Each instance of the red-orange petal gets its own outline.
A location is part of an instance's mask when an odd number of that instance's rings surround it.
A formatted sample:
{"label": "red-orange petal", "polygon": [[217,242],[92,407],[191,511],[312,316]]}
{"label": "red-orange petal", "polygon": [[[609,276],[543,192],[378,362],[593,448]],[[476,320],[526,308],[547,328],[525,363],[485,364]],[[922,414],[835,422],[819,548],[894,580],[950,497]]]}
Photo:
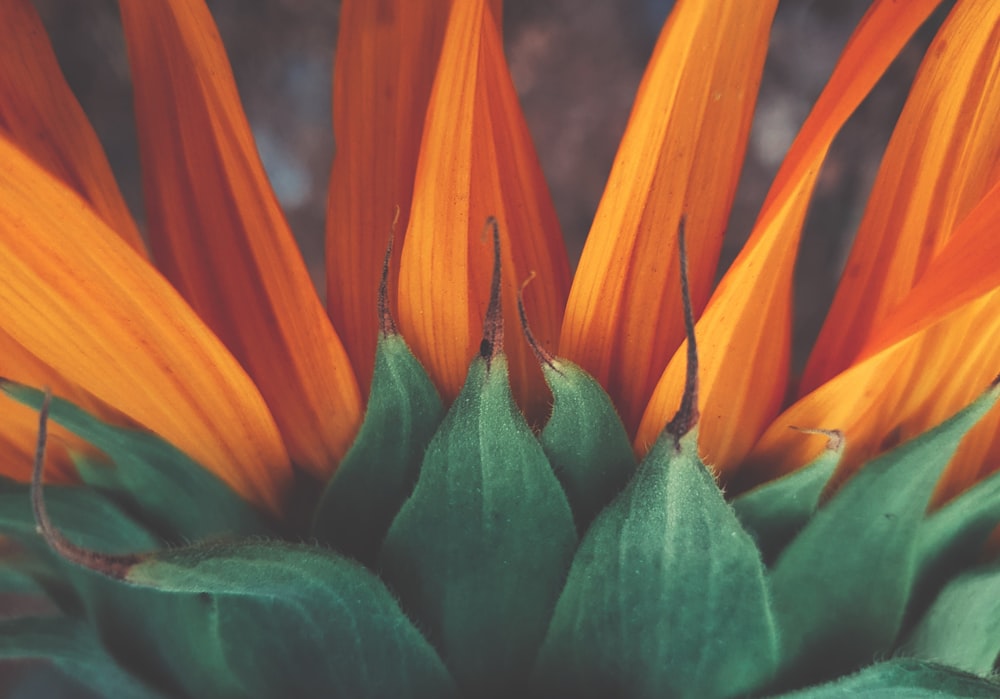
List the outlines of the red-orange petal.
{"label": "red-orange petal", "polygon": [[[527,292],[526,303],[533,330],[541,342],[552,347],[562,314],[569,281],[568,264],[556,216],[507,70],[500,35],[492,12],[482,0],[454,3],[430,100],[421,147],[409,224],[402,254],[398,296],[399,317],[402,331],[448,400],[457,394],[480,343],[492,269],[492,246],[482,232],[488,214],[497,216],[502,233],[504,318],[508,328],[518,328],[516,293],[521,281],[535,271],[538,279]],[[534,354],[514,332],[508,332],[506,341],[515,393],[533,416],[544,414],[547,397]]]}
{"label": "red-orange petal", "polygon": [[30,0],[7,0],[0,4],[0,93],[0,131],[44,167],[90,202],[96,212],[138,252],[145,254],[145,246],[119,190],[99,140],[63,76],[43,26]]}
{"label": "red-orange petal", "polygon": [[992,0],[967,0],[957,4],[930,46],[888,147],[836,295],[803,376],[799,393],[805,394],[850,365],[871,333],[877,332],[895,306],[904,298],[945,244],[957,224],[1000,178],[1000,17],[1000,6]]}
{"label": "red-orange petal", "polygon": [[697,313],[701,311],[711,291],[725,228],[740,173],[768,43],[769,30],[777,2],[734,0],[715,3],[684,0],[678,2],[662,31],[642,83],[574,279],[561,332],[559,353],[586,368],[609,391],[629,432],[633,432],[668,359],[684,339],[677,258],[677,227],[682,214],[686,216],[692,301]]}
{"label": "red-orange petal", "polygon": [[[700,356],[701,409],[700,448],[703,456],[720,472],[732,471],[741,461],[780,407],[786,390],[789,358],[792,271],[802,225],[820,167],[836,133],[937,3],[933,0],[915,0],[906,4],[885,0],[875,2],[853,35],[825,89],[792,146],[774,182],[748,242],[719,285],[697,325]],[[653,393],[635,439],[636,451],[644,454],[675,411],[683,391],[686,362],[686,343],[673,355]]]}
{"label": "red-orange petal", "polygon": [[348,357],[316,294],[293,237],[262,167],[215,24],[202,0],[121,0],[120,5],[133,75],[150,238],[155,259],[170,280],[246,368],[271,408],[294,464],[321,478],[330,474],[352,442],[362,414],[360,393]]}
{"label": "red-orange petal", "polygon": [[[417,2],[410,0],[346,0],[342,3],[333,84],[333,119],[337,151],[332,168],[327,221],[327,307],[335,327],[339,330],[364,393],[368,390],[373,369],[377,329],[376,292],[395,207],[399,207],[394,258],[390,267],[389,288],[395,291],[403,236],[407,227],[424,119],[452,0]],[[390,294],[392,309],[396,311],[395,296]]]}
{"label": "red-orange petal", "polygon": [[274,422],[258,390],[233,357],[162,276],[120,238],[92,210],[87,203],[4,138],[0,137],[0,262],[0,327],[25,350],[70,382],[174,444],[229,483],[246,498],[277,513],[291,479],[289,460]]}

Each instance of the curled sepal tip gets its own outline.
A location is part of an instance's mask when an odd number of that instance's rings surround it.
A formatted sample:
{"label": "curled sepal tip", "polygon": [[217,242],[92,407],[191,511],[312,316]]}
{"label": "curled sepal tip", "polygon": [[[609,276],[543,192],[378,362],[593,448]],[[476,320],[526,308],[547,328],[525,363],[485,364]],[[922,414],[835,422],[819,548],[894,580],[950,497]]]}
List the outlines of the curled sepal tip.
{"label": "curled sepal tip", "polygon": [[491,231],[494,249],[494,264],[490,290],[490,296],[484,321],[483,336],[480,347],[480,356],[487,362],[487,366],[491,365],[493,359],[503,351],[503,335],[504,331],[502,311],[501,288],[501,249],[498,223],[495,217],[491,216],[487,219],[484,229],[484,234]]}
{"label": "curled sepal tip", "polygon": [[681,291],[685,330],[687,342],[687,363],[685,387],[681,403],[677,412],[665,428],[665,432],[674,438],[675,448],[679,450],[680,439],[698,425],[700,415],[698,404],[698,355],[695,330],[695,324],[688,277],[688,264],[685,229],[686,225],[686,217],[681,215],[678,225],[678,243]]}
{"label": "curled sepal tip", "polygon": [[380,338],[398,335],[398,329],[395,319],[392,314],[388,299],[388,281],[394,244],[395,231],[400,215],[400,210],[398,204],[394,209],[394,215],[390,230],[383,262],[377,298],[377,310],[379,318]]}
{"label": "curled sepal tip", "polygon": [[51,391],[47,389],[39,414],[39,423],[36,450],[31,483],[31,495],[32,509],[37,530],[52,550],[63,559],[90,570],[115,579],[124,580],[132,567],[143,560],[144,556],[140,554],[109,554],[93,551],[75,544],[64,537],[51,521],[44,498],[43,477],[47,436],[47,428],[52,398]]}

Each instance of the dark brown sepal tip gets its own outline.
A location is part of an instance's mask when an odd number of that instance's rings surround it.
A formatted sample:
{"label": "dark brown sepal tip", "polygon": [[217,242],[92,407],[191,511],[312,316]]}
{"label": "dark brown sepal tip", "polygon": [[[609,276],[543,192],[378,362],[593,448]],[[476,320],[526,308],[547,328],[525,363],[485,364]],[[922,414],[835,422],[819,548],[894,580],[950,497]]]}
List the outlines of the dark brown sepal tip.
{"label": "dark brown sepal tip", "polygon": [[393,250],[395,229],[400,215],[400,210],[398,204],[394,209],[394,215],[389,234],[382,269],[377,299],[377,309],[379,316],[380,332],[383,337],[398,335],[398,328],[392,315],[388,300],[388,280]]}
{"label": "dark brown sepal tip", "polygon": [[44,400],[40,410],[38,436],[30,491],[36,529],[53,551],[67,561],[114,579],[125,580],[130,569],[136,564],[144,560],[145,556],[137,554],[115,555],[92,551],[76,545],[64,537],[54,525],[50,519],[44,499],[43,480],[44,461],[47,438],[47,429],[51,400],[51,390],[46,387]]}
{"label": "dark brown sepal tip", "polygon": [[675,446],[679,451],[679,441],[697,425],[700,417],[698,405],[698,358],[694,319],[688,279],[688,262],[686,250],[685,225],[685,216],[682,214],[678,226],[678,241],[681,290],[687,346],[687,365],[685,387],[680,407],[665,429],[674,438]]}
{"label": "dark brown sepal tip", "polygon": [[484,234],[487,230],[492,232],[494,252],[494,262],[489,301],[484,321],[483,338],[480,347],[480,356],[486,360],[488,366],[493,358],[503,351],[503,324],[501,294],[501,250],[499,229],[496,217],[490,216],[485,223]]}
{"label": "dark brown sepal tip", "polygon": [[843,445],[845,439],[844,434],[841,430],[834,429],[804,428],[792,425],[789,428],[805,434],[810,434],[823,435],[827,437],[827,444],[825,448],[828,451],[839,451]]}
{"label": "dark brown sepal tip", "polygon": [[531,331],[523,298],[524,291],[527,286],[535,277],[535,272],[531,271],[530,275],[523,281],[517,295],[518,312],[523,334],[525,338],[540,364],[544,364],[548,366],[553,370],[561,374],[555,365],[554,356],[543,347],[537,340]]}

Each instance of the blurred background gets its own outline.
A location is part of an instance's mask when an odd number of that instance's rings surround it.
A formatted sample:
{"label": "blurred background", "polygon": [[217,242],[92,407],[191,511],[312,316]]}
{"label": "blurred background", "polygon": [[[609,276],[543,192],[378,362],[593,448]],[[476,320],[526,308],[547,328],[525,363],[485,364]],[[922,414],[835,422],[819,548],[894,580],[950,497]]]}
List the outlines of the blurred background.
{"label": "blurred background", "polygon": [[[505,43],[511,70],[554,198],[572,263],[578,259],[643,71],[673,0],[506,0],[504,14]],[[332,0],[208,0],[227,48],[239,88],[263,160],[317,284],[322,291],[325,200],[331,160],[335,152],[331,127],[332,58],[337,35],[339,2]],[[834,65],[847,38],[871,2],[867,0],[783,0],[777,14],[742,180],[733,209],[718,274],[727,268],[748,235],[777,167]],[[939,12],[908,47],[846,128],[828,158],[805,231],[797,273],[795,360],[800,369],[828,306],[882,152],[921,57],[943,13]],[[142,199],[127,60],[114,0],[36,0],[68,80],[101,137],[125,195],[141,224]]]}

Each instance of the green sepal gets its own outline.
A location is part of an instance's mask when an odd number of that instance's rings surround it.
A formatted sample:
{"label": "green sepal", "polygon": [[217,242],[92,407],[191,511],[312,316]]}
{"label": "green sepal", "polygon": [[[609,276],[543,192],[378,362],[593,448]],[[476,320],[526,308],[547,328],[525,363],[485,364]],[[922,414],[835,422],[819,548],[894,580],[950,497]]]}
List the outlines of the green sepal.
{"label": "green sepal", "polygon": [[498,354],[489,366],[481,356],[473,360],[464,386],[428,447],[414,491],[392,524],[379,557],[384,576],[401,598],[405,609],[413,615],[440,651],[465,696],[517,696],[522,693],[577,542],[571,510],[538,442],[511,398],[506,359]]}
{"label": "green sepal", "polygon": [[989,566],[970,571],[950,581],[943,589],[915,628],[903,649],[906,654],[941,662],[978,675],[992,674],[1000,652],[1000,564],[994,563]]}
{"label": "green sepal", "polygon": [[105,651],[90,625],[80,620],[67,617],[24,617],[0,621],[0,659],[42,659],[51,661],[60,671],[97,694],[108,699],[166,699],[166,695],[154,690],[126,671]]}
{"label": "green sepal", "polygon": [[[162,544],[160,540],[105,496],[86,487],[47,485],[44,490],[46,506],[54,523],[64,535],[74,543],[85,548],[111,554],[131,553],[159,548]],[[16,538],[19,542],[35,551],[48,551],[48,546],[38,534],[31,505],[30,486],[0,477],[0,533]]]}
{"label": "green sepal", "polygon": [[[52,397],[50,418],[103,452],[111,462],[75,455],[74,462],[81,478],[86,484],[104,489],[122,500],[134,513],[141,513],[144,522],[168,540],[177,542],[222,536],[263,535],[271,532],[257,511],[219,478],[201,466],[171,444],[148,432],[109,425],[66,400]],[[38,411],[43,404],[44,392],[4,380],[0,387],[11,398]]]}
{"label": "green sepal", "polygon": [[827,448],[810,464],[778,479],[765,483],[733,499],[732,505],[743,526],[754,536],[766,562],[773,562],[781,551],[805,525],[816,511],[823,491],[837,467],[843,454],[844,440],[831,438]]}
{"label": "green sepal", "polygon": [[173,652],[189,652],[186,665],[200,664],[202,686],[186,688],[195,697],[248,697],[266,699],[281,696],[314,696],[320,687],[326,696],[363,699],[386,698],[443,698],[456,696],[453,681],[433,648],[407,618],[384,584],[364,567],[320,547],[275,542],[248,542],[197,546],[160,552],[130,567],[124,581],[151,588],[165,624],[172,604],[199,602],[206,622],[196,629],[187,624],[177,631],[188,634],[187,646],[171,645]]}
{"label": "green sepal", "polygon": [[561,359],[540,362],[543,373],[554,399],[551,415],[540,436],[540,442],[556,476],[564,488],[579,532],[584,532],[594,518],[624,487],[635,472],[636,463],[626,431],[608,395],[596,380],[574,363]]}
{"label": "green sepal", "polygon": [[777,666],[778,646],[763,564],[751,536],[744,531],[697,452],[697,430],[690,431],[676,448],[673,435],[663,434],[624,491],[595,518],[576,555],[539,657],[536,676],[540,696],[659,698],[670,696],[707,698],[741,696],[767,683]]}
{"label": "green sepal", "polygon": [[323,493],[314,517],[313,537],[369,566],[373,565],[379,549],[393,519],[413,488],[426,447],[442,419],[444,411],[440,397],[425,371],[399,334],[382,334],[377,344],[374,370],[366,415],[357,438]]}
{"label": "green sepal", "polygon": [[1000,523],[1000,472],[997,472],[962,493],[931,514],[922,524],[918,534],[918,542],[921,577],[931,579],[930,583],[947,577],[957,568],[974,561],[992,532]]}
{"label": "green sepal", "polygon": [[783,666],[790,679],[849,671],[890,650],[900,629],[915,579],[917,564],[916,536],[936,483],[966,433],[994,404],[1000,391],[994,388],[968,407],[935,428],[868,463],[825,504],[781,554],[771,573],[771,586],[783,644]]}
{"label": "green sepal", "polygon": [[986,679],[967,674],[953,668],[912,659],[895,659],[870,666],[853,675],[825,684],[781,695],[775,699],[840,699],[853,696],[868,699],[943,699],[952,698],[975,699],[996,699],[1000,694],[1000,685]]}

